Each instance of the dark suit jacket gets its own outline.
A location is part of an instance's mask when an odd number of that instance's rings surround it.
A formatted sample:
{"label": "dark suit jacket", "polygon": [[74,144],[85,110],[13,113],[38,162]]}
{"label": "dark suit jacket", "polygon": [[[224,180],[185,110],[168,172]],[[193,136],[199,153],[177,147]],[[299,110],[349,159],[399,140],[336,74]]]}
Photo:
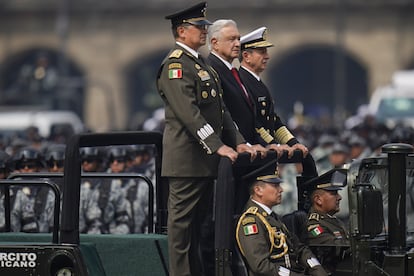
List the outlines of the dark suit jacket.
{"label": "dark suit jacket", "polygon": [[210,64],[219,75],[223,91],[223,100],[231,115],[231,116],[237,125],[241,133],[248,142],[252,144],[257,144],[259,141],[255,129],[255,115],[253,109],[249,105],[246,99],[243,95],[244,92],[237,82],[232,73],[222,61],[214,55],[210,53],[208,60]]}
{"label": "dark suit jacket", "polygon": [[221,96],[222,90],[216,74],[202,59],[197,59],[183,48],[176,44],[162,63],[157,77],[157,88],[165,104],[165,126],[163,140],[163,150],[162,175],[169,177],[217,177],[219,157],[215,152],[224,144],[222,139],[225,139],[228,145],[233,147],[245,141],[241,134],[236,129],[230,115],[225,109]]}
{"label": "dark suit jacket", "polygon": [[[242,81],[249,92],[255,104],[255,108],[257,125],[263,126],[268,133],[275,138],[275,131],[282,127],[286,127],[281,120],[279,116],[275,113],[274,106],[274,102],[272,96],[270,92],[266,86],[262,81],[258,81],[253,75],[242,67],[240,67],[239,73]],[[280,141],[274,140],[269,143],[279,143],[283,144],[286,143],[290,145],[297,143],[297,141],[295,138],[288,141]]]}

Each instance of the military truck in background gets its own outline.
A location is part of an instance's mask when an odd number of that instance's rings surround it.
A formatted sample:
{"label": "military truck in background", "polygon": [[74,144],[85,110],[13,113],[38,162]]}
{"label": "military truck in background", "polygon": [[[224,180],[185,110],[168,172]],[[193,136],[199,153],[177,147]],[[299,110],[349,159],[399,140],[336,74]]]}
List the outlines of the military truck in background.
{"label": "military truck in background", "polygon": [[379,87],[372,94],[368,107],[369,113],[373,115],[378,122],[384,123],[387,127],[392,128],[399,124],[407,126],[414,127],[414,70],[408,70],[404,71],[398,71],[393,74],[391,83],[387,85]]}

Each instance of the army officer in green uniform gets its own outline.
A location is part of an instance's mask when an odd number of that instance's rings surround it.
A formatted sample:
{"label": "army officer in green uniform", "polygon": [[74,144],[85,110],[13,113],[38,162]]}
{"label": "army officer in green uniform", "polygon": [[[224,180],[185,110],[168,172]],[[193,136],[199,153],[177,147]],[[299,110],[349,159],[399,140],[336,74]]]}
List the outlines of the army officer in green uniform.
{"label": "army officer in green uniform", "polygon": [[246,205],[245,210],[238,222],[236,230],[236,238],[239,249],[247,264],[249,275],[278,275],[282,276],[295,275],[327,275],[317,259],[312,253],[308,247],[300,243],[298,239],[294,234],[289,232],[287,228],[271,208],[276,205],[280,204],[283,190],[280,184],[282,181],[275,173],[275,167],[270,166],[262,170],[260,169],[250,174],[251,180],[250,192],[251,196]]}
{"label": "army officer in green uniform", "polygon": [[202,262],[199,257],[200,226],[206,214],[209,203],[212,199],[214,179],[216,178],[220,156],[225,156],[235,162],[239,152],[249,152],[254,159],[256,155],[254,148],[246,144],[241,134],[237,131],[233,122],[222,101],[222,93],[217,74],[206,64],[197,50],[206,43],[207,27],[211,24],[206,18],[206,3],[202,2],[196,5],[166,17],[172,24],[172,31],[176,42],[174,47],[163,61],[159,70],[157,81],[157,87],[165,105],[165,125],[163,143],[162,175],[168,178],[170,191],[168,202],[168,239],[170,276],[203,275]]}
{"label": "army officer in green uniform", "polygon": [[342,198],[337,192],[342,189],[346,183],[346,172],[341,171],[341,169],[332,169],[326,173],[312,180],[305,184],[308,188],[312,204],[309,214],[308,221],[308,241],[310,246],[321,261],[324,268],[330,273],[334,275],[337,263],[343,257],[350,245],[349,238],[349,233],[347,228],[342,221],[335,216],[339,209],[339,204]]}

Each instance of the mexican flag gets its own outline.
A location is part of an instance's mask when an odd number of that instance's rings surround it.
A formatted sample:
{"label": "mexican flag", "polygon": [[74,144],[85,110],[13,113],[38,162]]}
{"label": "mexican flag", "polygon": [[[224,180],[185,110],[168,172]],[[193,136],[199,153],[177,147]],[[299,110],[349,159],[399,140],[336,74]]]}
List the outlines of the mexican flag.
{"label": "mexican flag", "polygon": [[243,230],[245,235],[249,235],[258,233],[258,229],[257,224],[250,224],[252,225],[247,225],[243,227]]}
{"label": "mexican flag", "polygon": [[170,69],[169,72],[169,79],[173,79],[182,78],[182,69]]}
{"label": "mexican flag", "polygon": [[320,226],[318,226],[316,227],[311,230],[311,234],[314,236],[317,236],[324,232],[323,228]]}

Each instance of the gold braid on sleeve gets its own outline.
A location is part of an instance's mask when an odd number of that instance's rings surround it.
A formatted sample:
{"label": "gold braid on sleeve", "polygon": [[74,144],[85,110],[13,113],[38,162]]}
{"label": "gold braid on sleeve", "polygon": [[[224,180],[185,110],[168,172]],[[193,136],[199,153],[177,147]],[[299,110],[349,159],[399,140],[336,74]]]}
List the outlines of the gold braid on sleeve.
{"label": "gold braid on sleeve", "polygon": [[256,131],[265,142],[269,144],[270,143],[275,139],[262,127],[260,129],[256,128]]}
{"label": "gold braid on sleeve", "polygon": [[277,141],[281,144],[286,144],[290,139],[294,138],[294,137],[290,131],[285,127],[287,126],[282,126],[276,130],[274,135],[276,140]]}

